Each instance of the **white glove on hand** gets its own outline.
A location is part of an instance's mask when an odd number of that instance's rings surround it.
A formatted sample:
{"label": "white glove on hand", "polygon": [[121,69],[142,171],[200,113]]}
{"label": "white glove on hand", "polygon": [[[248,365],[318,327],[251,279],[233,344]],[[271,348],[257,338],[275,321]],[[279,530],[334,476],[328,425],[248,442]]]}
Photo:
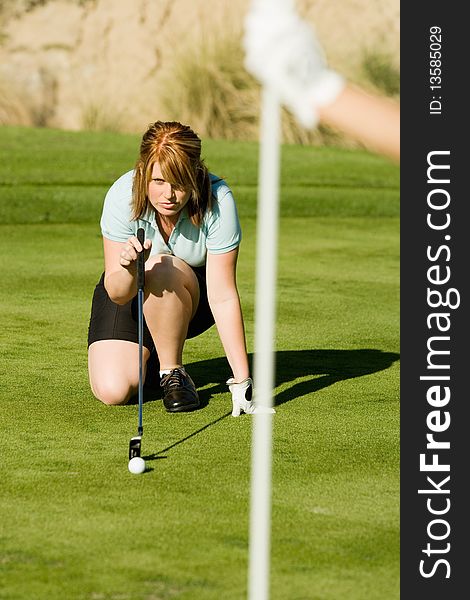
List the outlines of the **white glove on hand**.
{"label": "white glove on hand", "polygon": [[232,416],[239,417],[242,412],[248,414],[270,413],[271,414],[276,412],[273,408],[265,407],[255,407],[255,406],[252,400],[253,388],[253,382],[251,378],[248,378],[237,384],[234,379],[231,378],[226,382],[232,395]]}
{"label": "white glove on hand", "polygon": [[259,6],[249,13],[245,21],[244,47],[245,51],[245,66],[260,82],[277,93],[281,102],[291,111],[302,125],[308,128],[314,127],[318,121],[315,107],[327,105],[334,101],[345,85],[344,79],[338,74],[328,68],[320,45],[312,28],[293,11],[272,6],[268,9]]}

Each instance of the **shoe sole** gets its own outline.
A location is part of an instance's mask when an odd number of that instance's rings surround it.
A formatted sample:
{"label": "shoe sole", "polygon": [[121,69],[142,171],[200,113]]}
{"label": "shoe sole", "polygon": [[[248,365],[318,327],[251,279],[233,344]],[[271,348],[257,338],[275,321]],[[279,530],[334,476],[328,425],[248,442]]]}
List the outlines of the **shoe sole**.
{"label": "shoe sole", "polygon": [[166,412],[171,413],[190,412],[198,408],[199,408],[200,404],[198,402],[197,404],[189,405],[185,405],[178,407],[170,409],[169,409],[165,407],[166,411]]}

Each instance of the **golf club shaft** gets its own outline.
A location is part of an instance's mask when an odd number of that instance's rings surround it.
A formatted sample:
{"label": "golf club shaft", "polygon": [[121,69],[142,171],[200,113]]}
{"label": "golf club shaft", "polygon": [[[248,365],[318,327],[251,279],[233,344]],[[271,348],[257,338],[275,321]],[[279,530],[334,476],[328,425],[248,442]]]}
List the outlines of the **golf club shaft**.
{"label": "golf club shaft", "polygon": [[[143,323],[144,319],[143,312],[145,278],[144,255],[144,249],[138,254],[137,263],[137,278],[138,292],[137,296],[138,306],[138,332],[139,354],[139,375],[138,398],[138,433],[141,437],[143,433]],[[143,228],[139,228],[137,232],[137,237],[140,243],[143,245],[145,237],[145,232]]]}

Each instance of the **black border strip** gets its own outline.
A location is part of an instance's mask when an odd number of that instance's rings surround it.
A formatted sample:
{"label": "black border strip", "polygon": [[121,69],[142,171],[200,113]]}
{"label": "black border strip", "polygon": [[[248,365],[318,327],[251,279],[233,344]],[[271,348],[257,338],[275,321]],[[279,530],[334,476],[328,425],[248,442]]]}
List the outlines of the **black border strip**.
{"label": "black border strip", "polygon": [[[428,600],[466,597],[467,564],[469,519],[467,513],[466,483],[470,454],[467,444],[470,440],[469,397],[466,387],[466,375],[470,370],[470,330],[467,313],[470,271],[466,263],[470,256],[466,241],[470,236],[467,225],[465,206],[468,202],[467,179],[470,168],[467,164],[469,127],[466,108],[468,33],[463,11],[464,3],[428,1],[424,3],[401,2],[401,596],[402,600],[421,598]],[[436,460],[441,465],[449,465],[450,471],[426,471],[420,468],[420,456],[424,452],[427,465]],[[449,442],[450,448],[427,449],[427,434],[433,434],[434,441]],[[439,304],[439,295],[428,296],[428,288],[437,291],[455,307],[431,307],[429,303]],[[441,88],[431,89],[431,68],[440,68]],[[440,65],[430,63],[430,52],[441,52]],[[449,376],[448,380],[419,379],[423,377]],[[450,166],[448,170],[437,167],[428,172],[429,164]],[[450,219],[446,227],[435,229],[427,222],[428,214],[433,225],[442,226]],[[449,354],[429,354],[430,349],[449,351]],[[443,280],[449,275],[448,282],[431,283],[430,279]],[[440,39],[430,35],[440,29]],[[441,313],[447,316],[430,317],[431,313]],[[446,404],[445,393],[451,394]],[[432,431],[442,426],[442,432]]]}

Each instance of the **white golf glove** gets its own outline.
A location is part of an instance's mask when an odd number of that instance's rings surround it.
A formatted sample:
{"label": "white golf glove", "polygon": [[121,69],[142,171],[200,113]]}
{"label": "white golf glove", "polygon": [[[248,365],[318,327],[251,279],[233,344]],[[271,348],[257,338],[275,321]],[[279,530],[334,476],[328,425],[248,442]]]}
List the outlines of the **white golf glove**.
{"label": "white golf glove", "polygon": [[252,400],[253,390],[253,382],[251,378],[248,378],[237,384],[234,379],[231,378],[226,382],[232,395],[232,416],[237,417],[242,413],[250,414],[269,413],[275,413],[275,409],[268,407],[255,407],[255,406]]}
{"label": "white golf glove", "polygon": [[345,85],[344,79],[338,74],[328,68],[322,49],[312,28],[297,15],[290,2],[287,6],[277,7],[273,2],[268,8],[261,2],[246,16],[244,37],[245,63],[247,70],[263,84],[278,94],[280,100],[294,115],[304,127],[312,128],[319,122],[315,107],[327,105],[334,101]]}

